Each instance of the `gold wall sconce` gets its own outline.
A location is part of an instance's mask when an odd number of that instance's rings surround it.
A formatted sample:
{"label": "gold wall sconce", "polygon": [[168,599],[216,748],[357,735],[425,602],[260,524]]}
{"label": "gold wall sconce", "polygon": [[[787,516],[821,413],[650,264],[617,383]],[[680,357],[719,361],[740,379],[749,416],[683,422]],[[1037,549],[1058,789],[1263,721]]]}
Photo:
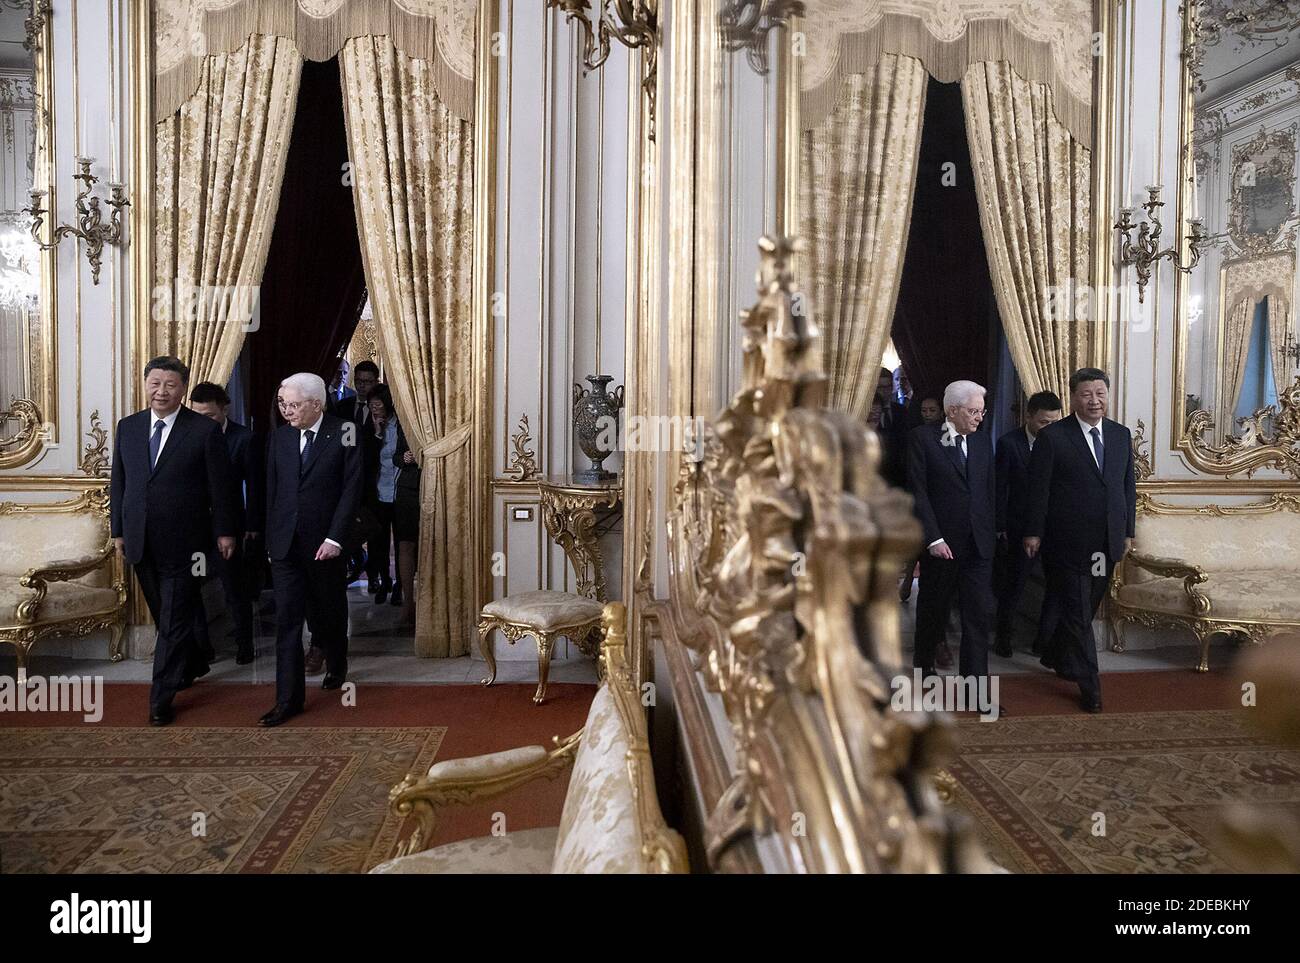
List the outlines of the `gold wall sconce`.
{"label": "gold wall sconce", "polygon": [[[1120,265],[1135,267],[1140,304],[1144,299],[1144,290],[1158,261],[1167,257],[1178,271],[1189,273],[1198,264],[1202,247],[1208,239],[1202,217],[1189,218],[1190,231],[1188,235],[1189,263],[1183,266],[1180,252],[1173,246],[1159,251],[1162,225],[1157,212],[1164,205],[1160,198],[1161,186],[1155,185],[1146,188],[1150,199],[1141,205],[1146,212],[1146,219],[1136,226],[1132,219],[1135,209],[1131,207],[1121,208],[1119,221],[1114,225],[1120,236]],[[1135,226],[1137,230],[1136,242],[1131,236]]]}
{"label": "gold wall sconce", "polygon": [[30,193],[32,205],[23,211],[32,217],[31,233],[33,238],[43,250],[53,249],[64,237],[73,236],[85,241],[87,258],[91,268],[93,284],[98,285],[100,275],[103,249],[106,244],[123,246],[123,209],[131,204],[125,194],[125,186],[119,183],[109,183],[110,196],[106,201],[111,210],[108,222],[104,222],[99,197],[92,194],[98,178],[89,171],[94,158],[76,157],[78,171],[73,178],[84,185],[76,197],[77,225],[59,225],[54,228],[52,242],[41,241],[40,231],[45,215],[50,214],[41,206],[46,191],[33,189]]}
{"label": "gold wall sconce", "polygon": [[751,67],[758,75],[766,75],[769,69],[767,36],[771,30],[787,26],[792,18],[806,15],[803,0],[727,0],[719,13],[719,25],[723,48],[729,51],[744,50]]}
{"label": "gold wall sconce", "polygon": [[658,0],[596,0],[598,8],[598,21],[594,26],[588,15],[590,0],[546,0],[547,6],[563,11],[568,21],[580,23],[583,34],[583,65],[588,72],[597,69],[608,59],[611,48],[611,38],[616,39],[631,50],[642,49],[645,53],[641,86],[648,101],[648,134],[651,141],[655,140],[655,123],[657,72],[657,54],[659,39],[658,16]]}

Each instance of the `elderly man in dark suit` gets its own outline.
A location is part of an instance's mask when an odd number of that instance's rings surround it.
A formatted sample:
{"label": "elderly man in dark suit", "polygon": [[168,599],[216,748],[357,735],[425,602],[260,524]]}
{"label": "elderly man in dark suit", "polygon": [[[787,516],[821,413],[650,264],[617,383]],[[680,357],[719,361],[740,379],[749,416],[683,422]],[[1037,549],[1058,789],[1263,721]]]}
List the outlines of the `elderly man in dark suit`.
{"label": "elderly man in dark suit", "polygon": [[341,688],[347,673],[347,631],[346,562],[341,551],[355,522],[362,486],[362,461],[357,426],[325,412],[326,386],[318,374],[298,373],[281,382],[276,401],[287,423],[272,433],[267,456],[267,547],[271,558],[276,600],[277,652],[276,705],[260,719],[261,726],[277,726],[303,711],[305,703],[305,665],[302,638],[304,620],[310,608],[314,646],[324,650],[326,672],[321,688],[328,690]]}
{"label": "elderly man in dark suit", "polygon": [[993,619],[992,566],[995,550],[995,472],[993,447],[988,435],[977,430],[985,414],[985,389],[971,381],[958,381],[948,385],[944,397],[945,420],[940,424],[922,425],[912,430],[907,463],[915,513],[923,525],[926,550],[922,555],[913,664],[926,673],[933,673],[936,647],[943,641],[954,592],[959,598],[962,625],[958,670],[965,677],[987,676],[989,637]]}
{"label": "elderly man in dark suit", "polygon": [[215,540],[221,559],[229,559],[234,552],[237,523],[228,451],[217,424],[182,405],[190,369],[173,356],[151,359],[144,369],[146,409],[121,419],[116,426],[110,488],[110,529],[119,553],[132,565],[157,629],[149,717],[151,725],[168,725],[174,718],[172,703],[176,693],[208,670],[198,652],[194,631],[195,611],[200,608],[199,585],[209,566],[209,550]]}
{"label": "elderly man in dark suit", "polygon": [[1109,400],[1109,377],[1099,368],[1082,368],[1070,378],[1071,415],[1039,432],[1030,462],[1030,494],[1023,546],[1031,559],[1041,550],[1049,589],[1059,607],[1057,634],[1061,670],[1078,682],[1083,710],[1102,712],[1101,691],[1092,623],[1116,564],[1130,548],[1135,530],[1136,502],[1135,470],[1129,429],[1106,417]]}
{"label": "elderly man in dark suit", "polygon": [[[231,614],[236,645],[236,664],[250,664],[254,659],[253,626],[260,574],[259,558],[264,563],[265,557],[261,539],[265,513],[263,490],[265,480],[262,447],[249,428],[229,418],[230,397],[224,388],[211,382],[203,382],[193,387],[189,400],[194,411],[217,422],[221,429],[231,460],[235,490],[235,504],[239,514],[238,530],[243,534],[232,559],[218,562],[217,569],[227,606]],[[207,616],[201,605],[196,615],[195,633],[208,660],[216,657],[209,638]]]}
{"label": "elderly man in dark suit", "polygon": [[997,528],[1000,539],[1005,539],[1006,553],[998,595],[995,654],[1011,658],[1013,624],[1026,583],[1034,563],[1024,552],[1023,541],[1025,518],[1028,510],[1030,457],[1035,440],[1040,430],[1061,418],[1062,402],[1054,392],[1040,390],[1028,399],[1024,425],[1006,432],[998,440],[996,448],[997,497]]}

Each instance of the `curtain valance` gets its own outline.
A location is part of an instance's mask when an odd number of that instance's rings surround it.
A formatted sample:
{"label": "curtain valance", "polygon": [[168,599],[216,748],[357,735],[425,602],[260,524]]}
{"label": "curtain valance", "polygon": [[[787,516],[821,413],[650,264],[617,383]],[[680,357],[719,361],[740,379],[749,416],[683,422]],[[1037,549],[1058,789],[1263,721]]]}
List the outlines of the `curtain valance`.
{"label": "curtain valance", "polygon": [[1093,55],[1093,21],[1091,0],[807,0],[807,15],[802,22],[807,47],[801,60],[801,122],[804,129],[817,128],[847,93],[843,82],[849,74],[868,73],[883,53],[905,55],[920,60],[930,74],[945,84],[961,81],[971,63],[1005,61],[1025,80],[1050,87],[1054,114],[1081,146],[1091,147]]}
{"label": "curtain valance", "polygon": [[387,36],[404,55],[429,62],[429,76],[441,101],[457,118],[473,121],[477,0],[155,0],[155,120],[171,117],[196,91],[201,80],[203,59],[208,55],[230,53],[244,46],[252,34],[291,39],[303,58],[314,61],[331,60],[351,37]]}

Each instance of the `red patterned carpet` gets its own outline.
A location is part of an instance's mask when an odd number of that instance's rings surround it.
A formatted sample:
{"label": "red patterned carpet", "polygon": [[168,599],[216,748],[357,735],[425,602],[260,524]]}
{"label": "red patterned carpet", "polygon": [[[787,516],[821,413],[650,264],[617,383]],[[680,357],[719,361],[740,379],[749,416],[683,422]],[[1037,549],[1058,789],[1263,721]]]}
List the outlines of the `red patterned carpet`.
{"label": "red patterned carpet", "polygon": [[[424,771],[433,761],[540,743],[581,728],[595,690],[592,686],[553,684],[543,707],[531,704],[533,685],[439,686],[364,685],[358,689],[356,708],[344,707],[336,696],[310,690],[307,712],[281,728],[263,731],[254,724],[273,701],[272,686],[201,683],[177,698],[178,723],[158,730],[147,726],[147,684],[106,685],[104,718],[92,726],[71,715],[7,713],[0,735],[0,872],[360,872],[389,856],[401,829],[387,809],[387,790],[408,771]],[[434,843],[489,833],[495,813],[504,813],[507,830],[558,825],[567,779],[540,782],[486,803],[448,811]]]}

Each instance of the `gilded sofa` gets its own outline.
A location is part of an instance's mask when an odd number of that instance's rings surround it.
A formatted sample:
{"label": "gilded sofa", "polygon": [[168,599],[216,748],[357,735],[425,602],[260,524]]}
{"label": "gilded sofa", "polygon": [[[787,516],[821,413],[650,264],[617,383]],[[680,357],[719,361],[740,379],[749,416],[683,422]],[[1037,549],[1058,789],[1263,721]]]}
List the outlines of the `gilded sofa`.
{"label": "gilded sofa", "polygon": [[1220,632],[1259,643],[1278,631],[1300,629],[1300,559],[1295,552],[1300,543],[1300,496],[1279,493],[1266,502],[1226,506],[1212,505],[1188,506],[1160,503],[1144,492],[1139,496],[1135,548],[1115,570],[1111,580],[1108,610],[1112,629],[1112,651],[1124,652],[1122,623],[1132,622],[1149,627],[1188,628],[1201,644],[1196,671],[1207,672],[1209,641]]}
{"label": "gilded sofa", "polygon": [[95,487],[70,500],[44,504],[0,503],[0,641],[15,646],[19,671],[25,672],[31,647],[41,638],[59,635],[82,637],[105,627],[111,632],[111,656],[114,662],[121,660],[126,610],[126,577],[109,535],[107,488]]}
{"label": "gilded sofa", "polygon": [[[684,841],[664,823],[657,800],[647,738],[646,715],[626,659],[625,612],[622,603],[610,603],[603,611],[604,638],[601,649],[605,681],[598,689],[582,731],[556,741],[553,750],[537,745],[437,763],[424,775],[411,774],[391,790],[390,803],[397,815],[414,817],[416,828],[398,848],[398,855],[370,870],[379,874],[508,873],[679,873],[688,871]],[[573,767],[559,826],[462,840],[427,850],[440,808],[494,797],[537,779],[557,777]]]}

